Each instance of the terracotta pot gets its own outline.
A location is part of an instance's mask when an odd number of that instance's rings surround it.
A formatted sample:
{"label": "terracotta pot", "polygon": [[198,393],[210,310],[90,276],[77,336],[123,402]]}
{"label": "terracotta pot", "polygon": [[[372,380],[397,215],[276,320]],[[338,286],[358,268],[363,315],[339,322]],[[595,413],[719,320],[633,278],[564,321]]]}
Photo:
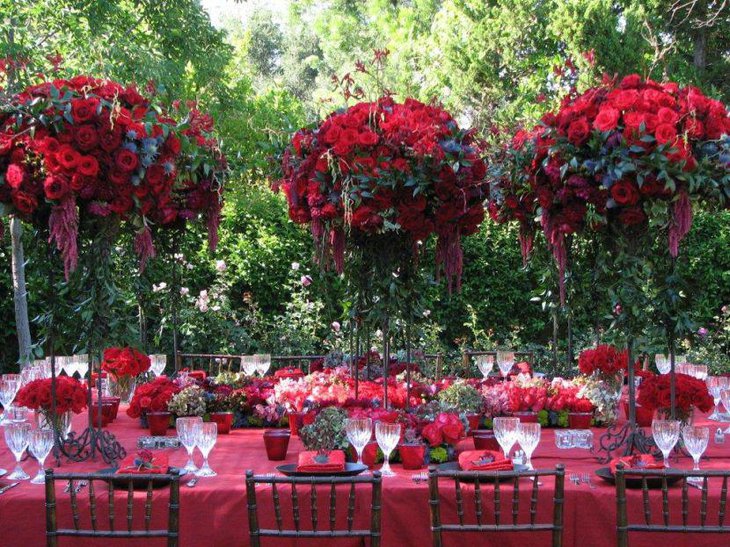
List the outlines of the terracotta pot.
{"label": "terracotta pot", "polygon": [[513,412],[513,417],[519,418],[521,423],[538,423],[538,413],[533,411],[520,411],[518,412]]}
{"label": "terracotta pot", "polygon": [[272,461],[280,461],[286,458],[288,446],[291,435],[290,431],[282,430],[266,430],[263,436],[268,459]]}
{"label": "terracotta pot", "polygon": [[402,463],[404,469],[413,470],[421,469],[424,465],[424,460],[426,447],[422,444],[405,444],[403,445],[399,445],[398,448]]}
{"label": "terracotta pot", "polygon": [[568,424],[571,429],[586,429],[590,428],[593,416],[593,412],[570,412],[568,415]]}
{"label": "terracotta pot", "polygon": [[474,446],[476,450],[489,450],[500,451],[501,448],[494,434],[493,430],[476,430],[473,435]]}
{"label": "terracotta pot", "polygon": [[146,415],[150,433],[153,436],[162,436],[166,435],[167,429],[169,428],[171,412],[148,412]]}
{"label": "terracotta pot", "polygon": [[470,430],[469,435],[471,435],[473,431],[478,430],[481,423],[482,415],[480,414],[467,414],[466,416]]}
{"label": "terracotta pot", "polygon": [[233,418],[234,416],[233,412],[214,412],[210,414],[210,421],[217,423],[217,428],[218,434],[230,434],[233,422]]}

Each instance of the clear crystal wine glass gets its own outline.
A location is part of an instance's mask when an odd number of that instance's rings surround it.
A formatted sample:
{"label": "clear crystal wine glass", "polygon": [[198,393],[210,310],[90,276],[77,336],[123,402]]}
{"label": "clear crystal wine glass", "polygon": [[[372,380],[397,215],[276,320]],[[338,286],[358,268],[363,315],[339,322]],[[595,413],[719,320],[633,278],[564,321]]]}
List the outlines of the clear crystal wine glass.
{"label": "clear crystal wine glass", "polygon": [[524,463],[529,471],[535,469],[532,465],[531,460],[532,455],[539,443],[541,435],[541,425],[538,423],[519,423],[517,430],[517,440],[525,454],[525,459]]}
{"label": "clear crystal wine glass", "polygon": [[29,450],[39,463],[39,470],[35,477],[30,482],[34,484],[45,484],[45,474],[44,463],[54,444],[54,434],[53,430],[45,429],[36,429],[31,432],[29,443]]}
{"label": "clear crystal wine glass", "polygon": [[176,419],[176,428],[179,439],[187,451],[188,459],[183,469],[187,473],[196,473],[198,469],[193,460],[193,453],[199,437],[199,430],[203,423],[202,417],[181,417]]}
{"label": "clear crystal wine glass", "polygon": [[493,428],[495,436],[501,448],[503,449],[505,458],[509,458],[509,454],[513,446],[517,441],[517,430],[520,423],[519,418],[509,417],[496,417],[493,421]]}
{"label": "clear crystal wine glass", "polygon": [[208,457],[217,440],[217,431],[218,425],[214,422],[207,422],[201,424],[198,431],[197,446],[203,456],[203,464],[196,474],[196,476],[203,477],[210,477],[215,476],[218,474],[209,466]]}
{"label": "clear crystal wine glass", "polygon": [[[701,457],[708,445],[709,439],[709,428],[700,426],[685,426],[682,431],[682,436],[685,446],[693,458],[693,471],[700,471],[699,462]],[[696,483],[701,482],[701,477],[688,477],[686,481]]]}
{"label": "clear crystal wine glass", "polygon": [[[721,390],[720,395],[722,403],[727,412],[730,412],[730,385],[729,388]],[[730,434],[730,425],[723,433]]]}
{"label": "clear crystal wine glass", "polygon": [[695,377],[699,379],[705,381],[708,377],[708,369],[707,365],[695,365]]}
{"label": "clear crystal wine glass", "polygon": [[150,356],[151,363],[150,368],[155,377],[160,376],[164,371],[166,367],[167,361],[167,354],[155,354]]}
{"label": "clear crystal wine glass", "polygon": [[661,451],[663,455],[665,468],[669,468],[669,455],[679,439],[680,431],[680,422],[676,420],[655,420],[652,421],[652,435],[657,446]]}
{"label": "clear crystal wine glass", "polygon": [[493,369],[494,365],[494,355],[481,355],[476,357],[476,363],[479,370],[482,374],[486,380]]}
{"label": "clear crystal wine glass", "polygon": [[25,422],[18,422],[16,423],[10,423],[5,426],[5,440],[8,447],[15,457],[16,461],[16,467],[6,478],[16,480],[26,480],[31,478],[21,467],[20,462],[22,456],[29,444],[31,427],[29,423]]}
{"label": "clear crystal wine glass", "polygon": [[7,411],[11,405],[20,387],[20,377],[17,375],[5,375],[0,378],[0,404],[2,404],[4,411],[2,420],[0,421],[0,425],[5,425],[9,422],[7,414]]}
{"label": "clear crystal wine glass", "polygon": [[671,360],[666,356],[662,354],[655,354],[655,362],[658,370],[660,374],[666,374],[670,372],[671,368]]}
{"label": "clear crystal wine glass", "polygon": [[362,455],[364,448],[372,438],[372,418],[351,418],[346,420],[345,425],[345,432],[348,440],[356,450],[358,459],[357,464],[363,464]]}
{"label": "clear crystal wine glass", "polygon": [[721,417],[718,411],[718,407],[721,400],[720,393],[723,388],[723,381],[722,377],[714,376],[708,376],[705,381],[709,392],[712,396],[714,401],[714,408],[712,414],[706,418],[709,420],[720,421]]}
{"label": "clear crystal wine glass", "polygon": [[380,471],[382,476],[393,476],[396,474],[391,470],[389,460],[391,453],[396,447],[400,439],[401,429],[401,425],[382,422],[378,421],[375,426],[376,440],[384,455],[384,462]]}
{"label": "clear crystal wine glass", "polygon": [[256,371],[256,367],[255,356],[249,355],[241,356],[241,369],[246,376],[253,376]]}
{"label": "clear crystal wine glass", "polygon": [[514,352],[508,351],[497,351],[497,364],[499,368],[503,378],[505,380],[514,366],[515,356]]}
{"label": "clear crystal wine glass", "polygon": [[269,369],[271,364],[271,354],[260,354],[255,356],[256,358],[256,370],[260,376],[264,376]]}

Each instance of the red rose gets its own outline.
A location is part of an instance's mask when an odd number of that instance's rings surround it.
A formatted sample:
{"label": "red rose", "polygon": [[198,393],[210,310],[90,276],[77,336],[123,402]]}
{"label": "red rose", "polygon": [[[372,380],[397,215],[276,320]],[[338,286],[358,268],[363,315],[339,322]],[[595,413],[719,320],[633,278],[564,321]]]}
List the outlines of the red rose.
{"label": "red rose", "polygon": [[622,179],[613,184],[610,190],[611,196],[617,204],[624,206],[629,205],[634,205],[638,202],[640,195],[638,188],[631,182],[625,179]]}
{"label": "red rose", "polygon": [[677,137],[677,133],[676,129],[673,125],[665,124],[659,124],[655,130],[655,137],[658,143],[662,144],[669,143],[673,143]]}
{"label": "red rose", "polygon": [[88,121],[95,116],[100,101],[96,98],[91,97],[86,99],[76,99],[71,101],[71,114],[75,124]]}
{"label": "red rose", "polygon": [[620,214],[619,218],[622,223],[627,226],[642,224],[646,219],[646,215],[643,210],[639,207],[632,207],[624,209]]}
{"label": "red rose", "polygon": [[675,111],[670,108],[663,107],[658,110],[657,114],[658,124],[667,124],[675,126],[679,119],[678,115]]}
{"label": "red rose", "polygon": [[60,147],[56,157],[60,165],[67,169],[72,169],[76,167],[81,157],[79,153],[69,145],[65,144]]}
{"label": "red rose", "polygon": [[79,162],[78,171],[83,175],[93,177],[97,175],[99,171],[99,165],[97,159],[93,156],[82,156]]}
{"label": "red rose", "polygon": [[69,185],[68,180],[66,177],[59,175],[49,175],[44,182],[44,191],[47,198],[51,200],[59,200],[65,196],[69,191]]}
{"label": "red rose", "polygon": [[25,173],[21,166],[13,163],[9,165],[7,169],[5,178],[10,187],[14,189],[18,189],[21,185],[24,179]]}
{"label": "red rose", "polygon": [[613,108],[603,108],[594,121],[594,127],[600,131],[608,131],[616,128],[620,114],[619,111]]}
{"label": "red rose", "polygon": [[121,144],[121,132],[118,125],[114,129],[106,128],[101,131],[99,135],[99,145],[105,152],[111,152],[117,149]]}
{"label": "red rose", "polygon": [[95,147],[99,141],[99,136],[92,124],[86,124],[78,127],[74,132],[74,140],[82,151],[88,151]]}
{"label": "red rose", "polygon": [[369,207],[362,205],[354,211],[352,216],[351,225],[366,232],[375,232],[383,225],[383,219],[376,211]]}
{"label": "red rose", "polygon": [[21,191],[13,192],[12,199],[14,207],[23,215],[29,215],[33,213],[37,206],[37,200],[35,196],[26,192]]}
{"label": "red rose", "polygon": [[464,435],[464,429],[463,424],[459,423],[458,425],[454,424],[446,425],[442,427],[442,433],[444,442],[450,445],[456,445],[461,439]]}
{"label": "red rose", "polygon": [[590,127],[585,118],[580,118],[580,119],[573,121],[568,128],[567,135],[569,141],[576,146],[582,145],[587,139],[590,133]]}
{"label": "red rose", "polygon": [[133,171],[138,165],[138,156],[132,151],[128,149],[121,149],[116,155],[115,160],[115,164],[117,168],[124,172],[128,173]]}
{"label": "red rose", "polygon": [[428,442],[431,447],[435,447],[443,443],[443,436],[441,427],[435,423],[431,423],[424,427],[421,434],[424,439]]}
{"label": "red rose", "polygon": [[614,98],[614,103],[616,107],[620,110],[626,110],[632,107],[637,101],[639,96],[638,92],[634,88],[629,90],[622,90],[618,92]]}

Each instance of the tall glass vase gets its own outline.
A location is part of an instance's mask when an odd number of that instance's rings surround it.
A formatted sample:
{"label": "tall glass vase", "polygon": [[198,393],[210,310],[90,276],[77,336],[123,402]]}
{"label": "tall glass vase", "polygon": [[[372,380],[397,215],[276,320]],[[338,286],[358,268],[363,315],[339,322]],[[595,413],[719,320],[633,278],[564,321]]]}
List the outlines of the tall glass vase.
{"label": "tall glass vase", "polygon": [[129,404],[133,396],[136,385],[136,378],[131,376],[124,376],[116,377],[110,374],[109,381],[109,386],[112,396],[119,397],[121,401],[120,402],[124,404]]}
{"label": "tall glass vase", "polygon": [[600,396],[597,401],[593,401],[596,406],[594,417],[596,425],[607,426],[611,426],[617,422],[619,415],[620,401],[622,393],[623,383],[623,376],[615,378],[605,378],[600,380],[599,385],[599,390]]}
{"label": "tall glass vase", "polygon": [[53,417],[50,410],[38,410],[35,415],[36,417],[36,425],[38,429],[53,429],[55,424],[55,428],[59,433],[62,440],[66,440],[71,430],[73,414],[70,410]]}

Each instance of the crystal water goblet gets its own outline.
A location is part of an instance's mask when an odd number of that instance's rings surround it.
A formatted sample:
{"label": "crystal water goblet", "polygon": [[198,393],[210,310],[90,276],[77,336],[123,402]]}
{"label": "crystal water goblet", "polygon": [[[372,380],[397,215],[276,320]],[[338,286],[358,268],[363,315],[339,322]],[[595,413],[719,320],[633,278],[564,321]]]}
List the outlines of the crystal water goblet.
{"label": "crystal water goblet", "polygon": [[482,374],[486,380],[493,369],[495,357],[492,355],[481,355],[476,357],[476,363],[479,370]]}
{"label": "crystal water goblet", "polygon": [[[709,439],[709,428],[700,426],[685,426],[682,431],[682,436],[685,446],[693,458],[693,471],[700,471],[699,462],[708,445]],[[687,477],[688,482],[698,483],[701,482],[701,477]]]}
{"label": "crystal water goblet", "polygon": [[496,417],[493,421],[493,428],[495,436],[501,448],[503,449],[505,458],[509,458],[509,454],[513,446],[517,441],[517,430],[520,423],[519,418],[509,417]]}
{"label": "crystal water goblet", "polygon": [[271,364],[271,354],[259,354],[255,356],[256,360],[255,364],[257,373],[263,377],[269,369]]}
{"label": "crystal water goblet", "polygon": [[197,442],[196,443],[198,448],[203,456],[203,464],[196,473],[196,476],[203,477],[210,477],[218,475],[209,465],[208,460],[209,455],[217,440],[217,431],[218,425],[214,422],[206,422],[201,424],[198,430]]}
{"label": "crystal water goblet", "polygon": [[8,447],[15,457],[16,461],[16,467],[6,478],[13,480],[26,480],[31,478],[22,468],[20,464],[21,458],[29,444],[31,427],[29,423],[23,422],[18,423],[10,423],[6,425],[4,434],[6,443]]}
{"label": "crystal water goblet", "polygon": [[514,352],[508,351],[497,351],[497,364],[499,368],[503,378],[505,381],[511,371],[514,365],[515,360],[515,356]]}
{"label": "crystal water goblet", "polygon": [[[726,389],[721,390],[720,395],[722,403],[726,411],[730,412],[730,386]],[[723,433],[730,434],[730,425]]]}
{"label": "crystal water goblet", "polygon": [[671,362],[670,358],[662,354],[655,354],[655,362],[658,370],[660,374],[666,374],[670,372],[671,368]]}
{"label": "crystal water goblet", "polygon": [[203,423],[202,417],[181,417],[176,419],[176,428],[179,439],[187,451],[188,459],[183,469],[187,473],[196,473],[198,469],[193,460],[193,453],[199,437],[199,430]]}
{"label": "crystal water goblet", "polygon": [[380,471],[382,476],[394,476],[395,474],[390,467],[389,459],[392,452],[396,447],[400,440],[401,428],[401,424],[394,424],[378,421],[375,426],[376,440],[384,455],[384,462]]}
{"label": "crystal water goblet", "polygon": [[695,365],[695,377],[701,380],[705,381],[708,377],[708,369],[707,365]]}
{"label": "crystal water goblet", "polygon": [[159,377],[164,371],[166,367],[167,361],[167,354],[155,354],[150,356],[151,363],[150,368],[155,377]]}
{"label": "crystal water goblet", "polygon": [[44,462],[54,445],[54,434],[53,430],[47,429],[36,429],[31,432],[29,443],[29,452],[35,457],[39,464],[39,470],[35,477],[30,482],[33,484],[45,484],[45,475]]}
{"label": "crystal water goblet", "polygon": [[723,381],[722,377],[714,376],[708,376],[705,381],[708,391],[713,398],[714,406],[712,414],[706,418],[709,420],[720,421],[721,417],[718,411],[718,407],[721,400],[720,393],[723,388]]}
{"label": "crystal water goblet", "polygon": [[679,439],[680,433],[680,422],[677,420],[655,420],[652,421],[652,432],[653,438],[657,446],[661,450],[663,457],[664,467],[669,469],[669,455]]}
{"label": "crystal water goblet", "polygon": [[348,440],[355,449],[358,456],[357,463],[363,465],[362,455],[364,448],[370,441],[372,437],[372,418],[351,418],[346,420],[345,425],[345,432]]}
{"label": "crystal water goblet", "polygon": [[88,354],[75,355],[76,359],[76,372],[78,372],[81,379],[84,379],[87,375],[89,371],[89,367]]}
{"label": "crystal water goblet", "polygon": [[20,377],[17,375],[5,375],[0,378],[0,404],[2,404],[4,411],[2,420],[0,421],[0,425],[5,425],[9,422],[8,415],[8,411],[20,387]]}
{"label": "crystal water goblet", "polygon": [[241,369],[246,376],[253,376],[256,372],[256,367],[255,356],[251,355],[241,356]]}
{"label": "crystal water goblet", "polygon": [[525,454],[525,459],[524,463],[529,471],[535,469],[532,465],[531,460],[532,455],[539,443],[541,435],[541,425],[538,423],[519,423],[517,430],[517,440],[521,448]]}

